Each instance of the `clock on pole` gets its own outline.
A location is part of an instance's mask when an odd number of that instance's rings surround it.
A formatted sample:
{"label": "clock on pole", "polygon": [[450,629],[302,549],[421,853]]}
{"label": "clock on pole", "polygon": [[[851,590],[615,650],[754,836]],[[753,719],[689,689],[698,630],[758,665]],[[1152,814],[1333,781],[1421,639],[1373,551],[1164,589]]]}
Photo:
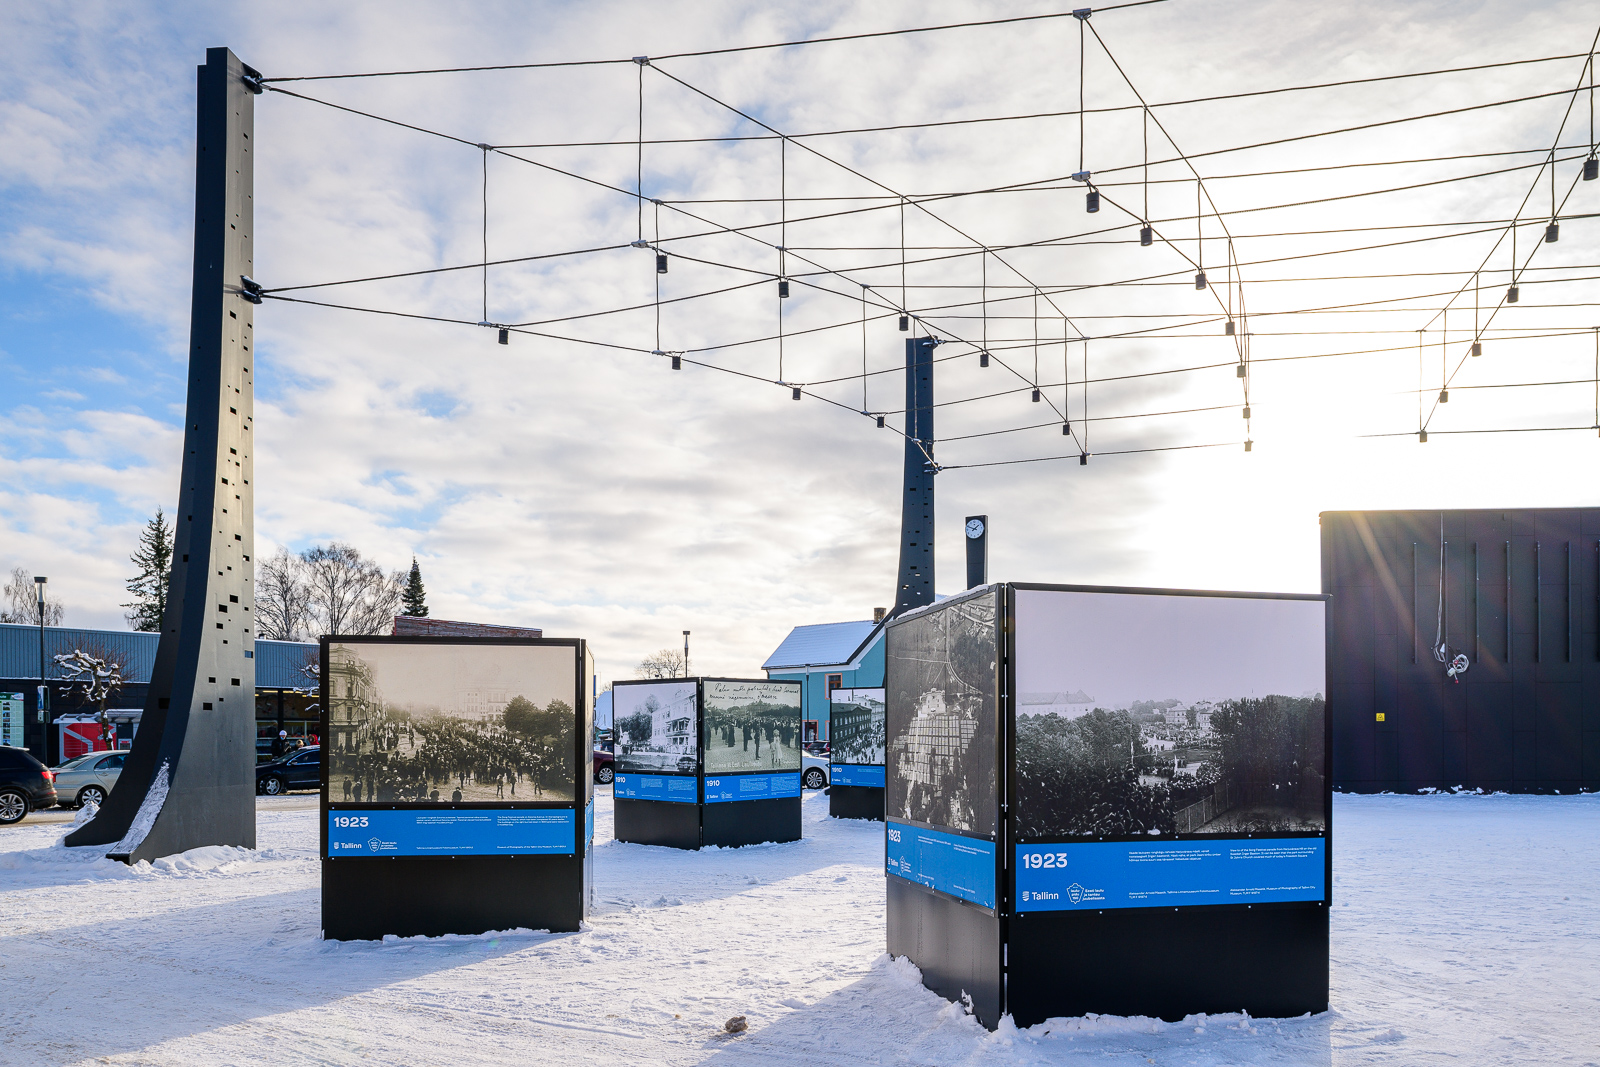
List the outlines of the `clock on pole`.
{"label": "clock on pole", "polygon": [[967,589],[987,584],[987,515],[967,516],[965,524],[967,572]]}

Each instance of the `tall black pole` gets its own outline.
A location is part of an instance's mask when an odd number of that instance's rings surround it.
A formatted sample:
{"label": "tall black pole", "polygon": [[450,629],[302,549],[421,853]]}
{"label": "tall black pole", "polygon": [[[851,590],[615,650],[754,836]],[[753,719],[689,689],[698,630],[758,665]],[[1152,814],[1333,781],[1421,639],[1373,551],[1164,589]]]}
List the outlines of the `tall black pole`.
{"label": "tall black pole", "polygon": [[900,561],[894,616],[934,601],[934,489],[933,368],[932,355],[936,342],[930,337],[906,339],[906,417]]}
{"label": "tall black pole", "polygon": [[181,483],[172,568],[158,649],[141,723],[120,778],[97,817],[67,837],[68,845],[112,844],[108,856],[134,863],[206,845],[255,846],[254,776],[253,469],[253,305],[260,300],[253,281],[253,105],[260,76],[225,48],[211,48],[198,72],[196,202],[188,391]]}
{"label": "tall black pole", "polygon": [[[49,703],[46,670],[45,631],[45,585],[48,581],[48,577],[36,576],[34,580],[36,584],[38,609],[39,665],[39,675],[40,683],[37,693],[37,720],[44,725],[41,753],[48,755],[49,750]],[[53,762],[45,757],[45,762]]]}

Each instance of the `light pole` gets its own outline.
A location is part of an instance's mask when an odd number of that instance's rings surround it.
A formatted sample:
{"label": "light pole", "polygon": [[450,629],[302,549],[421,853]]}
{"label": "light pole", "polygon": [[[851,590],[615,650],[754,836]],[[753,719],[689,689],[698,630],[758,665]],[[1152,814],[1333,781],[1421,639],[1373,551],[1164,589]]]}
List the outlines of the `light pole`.
{"label": "light pole", "polygon": [[40,684],[38,689],[37,718],[40,723],[48,723],[48,695],[46,673],[45,642],[45,586],[48,581],[47,577],[35,576],[37,595],[39,646],[39,672]]}
{"label": "light pole", "polygon": [[689,677],[689,639],[691,631],[685,629],[682,633],[684,638],[684,649],[685,677]]}

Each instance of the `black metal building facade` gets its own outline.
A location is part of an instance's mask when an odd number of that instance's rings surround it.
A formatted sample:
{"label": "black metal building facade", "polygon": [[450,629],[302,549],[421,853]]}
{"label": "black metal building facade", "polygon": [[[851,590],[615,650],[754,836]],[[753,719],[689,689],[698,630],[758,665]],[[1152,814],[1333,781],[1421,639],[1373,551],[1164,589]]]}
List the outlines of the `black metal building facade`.
{"label": "black metal building facade", "polygon": [[1321,515],[1322,590],[1330,595],[1328,669],[1335,789],[1358,792],[1464,788],[1489,791],[1567,793],[1600,787],[1600,508],[1506,510],[1330,512]]}

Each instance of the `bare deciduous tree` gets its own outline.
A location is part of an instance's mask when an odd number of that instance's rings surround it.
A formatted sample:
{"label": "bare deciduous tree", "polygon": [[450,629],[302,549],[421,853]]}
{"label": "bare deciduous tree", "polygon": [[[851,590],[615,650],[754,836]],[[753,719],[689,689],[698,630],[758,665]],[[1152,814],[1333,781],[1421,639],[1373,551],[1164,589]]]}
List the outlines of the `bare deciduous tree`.
{"label": "bare deciduous tree", "polygon": [[[0,622],[33,625],[38,625],[37,589],[32,577],[24,567],[14,567],[0,594]],[[44,613],[45,626],[60,626],[64,617],[64,607],[59,603],[47,600]]]}
{"label": "bare deciduous tree", "polygon": [[669,648],[664,649],[645,657],[634,670],[635,676],[641,678],[669,678],[687,674],[687,667],[682,651]]}
{"label": "bare deciduous tree", "polygon": [[304,562],[281,546],[275,555],[257,560],[255,600],[258,636],[269,640],[300,641],[312,637],[312,617],[309,588],[304,578]]}
{"label": "bare deciduous tree", "polygon": [[405,574],[399,570],[387,575],[379,564],[362,558],[359,550],[350,545],[334,542],[327,546],[317,546],[302,553],[300,557],[311,606],[319,633],[357,635],[384,633],[391,628],[394,615],[398,613],[404,588]]}
{"label": "bare deciduous tree", "polygon": [[86,649],[79,648],[68,654],[57,654],[52,657],[65,678],[72,683],[74,694],[81,703],[93,705],[97,711],[102,741],[109,743],[111,731],[106,709],[110,701],[121,689],[124,683],[122,659],[102,646],[92,645]]}

